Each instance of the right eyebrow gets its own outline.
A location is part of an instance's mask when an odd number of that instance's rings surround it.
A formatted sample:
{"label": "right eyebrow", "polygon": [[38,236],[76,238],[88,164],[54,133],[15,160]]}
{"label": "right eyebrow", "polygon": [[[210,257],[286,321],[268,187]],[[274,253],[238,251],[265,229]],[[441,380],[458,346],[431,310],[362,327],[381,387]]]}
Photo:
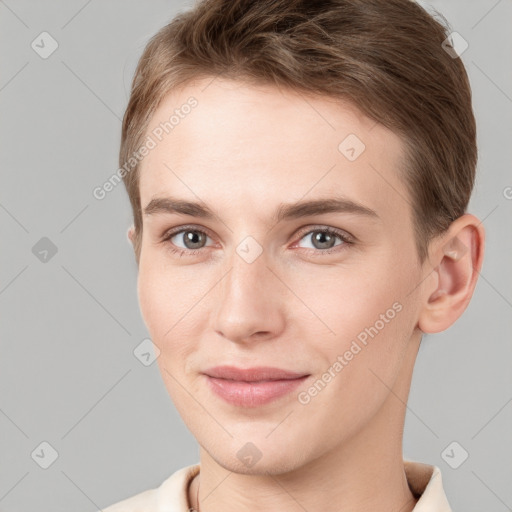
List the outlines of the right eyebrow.
{"label": "right eyebrow", "polygon": [[153,198],[144,209],[144,215],[150,215],[158,213],[174,213],[187,215],[209,219],[212,219],[216,217],[214,213],[207,207],[201,204],[169,197],[163,198]]}

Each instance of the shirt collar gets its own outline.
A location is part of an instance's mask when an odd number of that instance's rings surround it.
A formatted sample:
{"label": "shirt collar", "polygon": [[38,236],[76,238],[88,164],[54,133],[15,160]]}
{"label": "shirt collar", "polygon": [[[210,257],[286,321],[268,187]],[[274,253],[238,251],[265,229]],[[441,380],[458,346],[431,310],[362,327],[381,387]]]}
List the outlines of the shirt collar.
{"label": "shirt collar", "polygon": [[[412,461],[404,460],[404,469],[409,487],[418,500],[412,512],[452,512],[443,488],[441,472],[438,467]],[[155,511],[160,512],[188,512],[190,505],[188,501],[188,486],[191,481],[199,472],[201,464],[197,463],[183,468],[177,471],[161,484],[156,493],[156,504]]]}
{"label": "shirt collar", "polygon": [[404,468],[408,484],[411,491],[418,500],[412,512],[453,512],[449,504],[443,487],[441,473],[440,469],[436,466],[429,465],[418,462],[404,460]]}

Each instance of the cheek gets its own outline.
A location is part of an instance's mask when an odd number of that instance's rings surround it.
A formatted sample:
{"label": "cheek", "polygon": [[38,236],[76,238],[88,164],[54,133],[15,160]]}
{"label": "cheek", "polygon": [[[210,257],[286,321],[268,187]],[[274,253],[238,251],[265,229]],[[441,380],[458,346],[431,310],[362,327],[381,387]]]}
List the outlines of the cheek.
{"label": "cheek", "polygon": [[207,295],[212,283],[207,279],[199,279],[197,270],[192,266],[173,267],[167,260],[159,255],[142,257],[139,267],[138,284],[138,294],[141,313],[145,324],[153,342],[160,350],[162,355],[161,359],[165,359],[167,364],[179,365],[178,361],[186,356],[194,350],[196,343],[201,337],[200,330],[205,330]]}
{"label": "cheek", "polygon": [[[190,408],[190,396],[184,392],[181,383],[185,383],[187,379],[185,374],[188,360],[195,347],[194,341],[196,337],[190,327],[190,321],[195,311],[192,307],[194,299],[190,283],[182,279],[178,273],[170,273],[169,269],[165,270],[153,264],[154,260],[148,265],[139,266],[138,290],[141,313],[152,341],[160,351],[157,362],[162,379],[169,395],[182,416],[186,417],[188,408]],[[192,393],[191,383],[187,382],[187,389]]]}
{"label": "cheek", "polygon": [[185,313],[186,306],[190,301],[188,296],[190,288],[180,277],[179,273],[172,273],[170,268],[164,269],[155,258],[151,260],[142,258],[139,268],[138,285],[138,294],[141,313],[147,328],[151,335],[154,343],[162,349],[163,340],[179,326],[179,320]]}
{"label": "cheek", "polygon": [[[160,339],[165,330],[165,324],[172,320],[170,311],[168,311],[168,293],[166,293],[165,279],[157,279],[157,275],[149,266],[141,262],[139,267],[138,284],[138,294],[141,313],[146,326],[151,336],[154,343],[160,346]],[[167,310],[166,314],[163,313]]]}
{"label": "cheek", "polygon": [[312,275],[294,288],[318,318],[309,312],[307,317],[309,326],[319,325],[323,336],[312,337],[312,329],[309,330],[311,347],[320,356],[325,368],[318,368],[319,372],[325,371],[341,359],[342,370],[337,364],[338,369],[335,387],[342,389],[358,389],[357,395],[365,394],[365,390],[373,389],[380,384],[370,370],[382,377],[384,381],[391,380],[397,372],[409,338],[412,332],[412,307],[407,305],[410,280],[405,273],[384,259],[378,268],[370,269],[367,265],[365,272],[336,269],[328,278]]}
{"label": "cheek", "polygon": [[[391,308],[395,302],[402,302],[404,298],[404,287],[402,282],[405,278],[388,272],[385,276],[381,269],[370,269],[367,265],[364,269],[352,267],[344,268],[340,267],[328,269],[324,268],[313,269],[309,272],[291,272],[284,278],[300,301],[291,298],[304,313],[297,319],[299,323],[306,322],[315,323],[324,328],[323,332],[334,340],[347,340],[355,337],[366,328],[378,321],[380,316],[390,310],[388,316],[394,318],[396,312]],[[336,342],[328,345],[338,349]],[[298,279],[299,275],[305,276]]]}
{"label": "cheek", "polygon": [[[342,291],[329,290],[325,297],[317,299],[331,312],[323,318],[336,334],[329,337],[324,336],[322,342],[315,342],[313,356],[320,356],[317,378],[309,389],[302,389],[301,403],[307,403],[303,411],[315,412],[319,422],[325,419],[322,411],[329,411],[330,424],[338,426],[340,432],[348,433],[360,429],[379,409],[385,401],[399,374],[407,343],[410,337],[411,312],[396,286],[391,282],[368,288],[368,283],[360,283],[361,287],[351,286]],[[319,427],[314,419],[314,428]]]}

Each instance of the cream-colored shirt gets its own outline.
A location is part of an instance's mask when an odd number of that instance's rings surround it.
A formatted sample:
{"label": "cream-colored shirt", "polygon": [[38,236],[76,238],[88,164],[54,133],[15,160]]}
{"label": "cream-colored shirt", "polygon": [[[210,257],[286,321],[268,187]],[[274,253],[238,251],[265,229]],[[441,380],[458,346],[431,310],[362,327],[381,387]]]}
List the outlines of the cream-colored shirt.
{"label": "cream-colored shirt", "polygon": [[[188,512],[190,505],[188,498],[188,485],[200,470],[200,464],[195,464],[180,469],[174,473],[155,489],[150,489],[105,508],[102,512]],[[443,488],[440,469],[438,467],[416,462],[404,460],[404,467],[409,487],[414,495],[419,498],[413,512],[452,512]]]}

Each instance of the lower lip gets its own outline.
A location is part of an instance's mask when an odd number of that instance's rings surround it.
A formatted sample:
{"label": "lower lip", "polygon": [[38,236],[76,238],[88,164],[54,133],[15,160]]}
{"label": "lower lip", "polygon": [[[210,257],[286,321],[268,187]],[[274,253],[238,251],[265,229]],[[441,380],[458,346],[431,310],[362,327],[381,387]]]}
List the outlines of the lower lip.
{"label": "lower lip", "polygon": [[253,382],[248,382],[229,380],[206,376],[211,390],[227,402],[234,405],[242,407],[255,407],[266,404],[278,398],[290,393],[306,380],[309,376],[293,379]]}

